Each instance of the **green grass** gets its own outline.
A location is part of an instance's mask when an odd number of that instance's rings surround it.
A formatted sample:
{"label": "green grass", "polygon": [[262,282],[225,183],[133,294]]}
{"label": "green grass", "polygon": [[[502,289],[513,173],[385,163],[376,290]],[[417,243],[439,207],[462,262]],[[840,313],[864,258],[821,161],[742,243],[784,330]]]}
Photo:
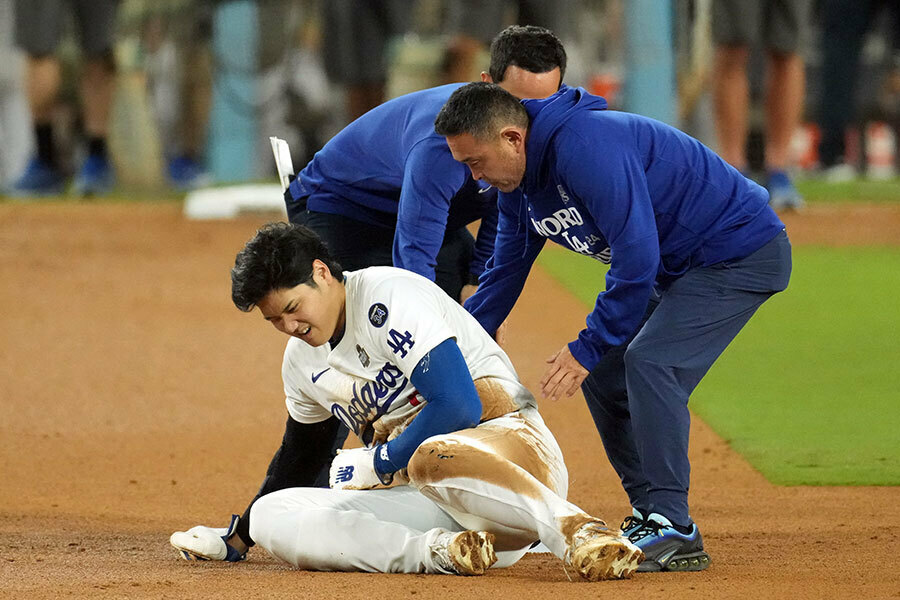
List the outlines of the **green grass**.
{"label": "green grass", "polygon": [[[729,347],[692,396],[690,407],[772,482],[785,485],[900,485],[900,299],[900,248],[830,248],[802,247],[794,249],[794,271],[789,289],[768,301]],[[604,266],[590,259],[550,247],[542,253],[540,264],[584,302],[588,311],[603,285]]]}
{"label": "green grass", "polygon": [[823,203],[854,202],[877,203],[900,202],[900,179],[896,178],[882,181],[861,179],[845,182],[833,183],[815,179],[799,179],[794,182],[799,192],[808,203]]}

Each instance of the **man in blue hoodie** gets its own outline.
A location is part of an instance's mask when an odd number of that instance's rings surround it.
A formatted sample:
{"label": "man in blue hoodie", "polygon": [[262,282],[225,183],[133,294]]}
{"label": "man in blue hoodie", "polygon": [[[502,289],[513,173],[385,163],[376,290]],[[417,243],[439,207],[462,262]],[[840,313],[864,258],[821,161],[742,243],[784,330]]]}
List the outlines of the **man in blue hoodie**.
{"label": "man in blue hoodie", "polygon": [[[442,137],[434,133],[433,120],[452,92],[464,84],[450,84],[405,95],[387,102],[358,118],[329,141],[291,183],[286,198],[290,221],[310,227],[321,236],[344,269],[351,271],[370,266],[393,266],[407,269],[437,282],[452,298],[464,300],[472,293],[492,249],[496,224],[496,191],[469,179],[466,168],[454,161]],[[551,31],[538,27],[511,26],[496,36],[492,44],[490,72],[481,74],[484,81],[494,81],[517,97],[542,98],[557,92],[566,68],[566,54],[561,42]],[[465,225],[482,218],[475,247]]]}
{"label": "man in blue hoodie", "polygon": [[[473,177],[500,189],[498,230],[493,256],[466,307],[489,332],[495,332],[515,304],[534,261],[548,238],[571,250],[610,264],[605,287],[577,338],[552,356],[541,382],[544,397],[571,396],[581,384],[608,455],[629,496],[634,512],[621,527],[647,556],[639,571],[702,570],[710,563],[699,532],[689,513],[688,397],[713,363],[765,299],[787,287],[791,269],[790,245],[783,224],[768,205],[767,191],[746,178],[698,141],[663,123],[633,114],[608,110],[604,99],[566,86],[547,99],[519,101],[497,86],[479,82],[457,89],[436,118],[435,131],[445,136],[454,158],[470,167]],[[615,394],[617,377],[624,380],[627,393]]]}

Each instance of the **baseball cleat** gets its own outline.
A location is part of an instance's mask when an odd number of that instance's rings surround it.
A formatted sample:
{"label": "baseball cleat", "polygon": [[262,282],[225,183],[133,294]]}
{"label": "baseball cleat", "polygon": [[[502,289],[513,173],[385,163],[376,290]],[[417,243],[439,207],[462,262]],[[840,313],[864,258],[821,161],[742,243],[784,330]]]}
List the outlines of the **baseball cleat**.
{"label": "baseball cleat", "polygon": [[215,560],[231,562],[237,562],[245,559],[247,553],[241,554],[224,541],[234,532],[239,519],[238,515],[234,515],[228,528],[213,528],[202,526],[196,526],[185,532],[175,532],[170,537],[170,543],[185,560]]}
{"label": "baseball cleat", "polygon": [[480,531],[463,531],[456,533],[450,532],[440,534],[435,543],[431,548],[433,556],[441,571],[453,574],[470,576],[481,575],[498,560],[493,547],[495,536],[491,533]]}
{"label": "baseball cleat", "polygon": [[566,552],[565,563],[574,567],[581,577],[590,581],[629,578],[636,571],[644,556],[642,551],[616,530],[608,528],[602,520],[585,522],[573,535]]}
{"label": "baseball cleat", "polygon": [[644,551],[647,560],[638,567],[638,572],[681,571],[700,571],[705,569],[712,563],[709,555],[704,551],[702,537],[696,524],[692,523],[690,532],[686,534],[679,532],[668,519],[656,513],[652,513],[638,530],[631,533],[630,540]]}

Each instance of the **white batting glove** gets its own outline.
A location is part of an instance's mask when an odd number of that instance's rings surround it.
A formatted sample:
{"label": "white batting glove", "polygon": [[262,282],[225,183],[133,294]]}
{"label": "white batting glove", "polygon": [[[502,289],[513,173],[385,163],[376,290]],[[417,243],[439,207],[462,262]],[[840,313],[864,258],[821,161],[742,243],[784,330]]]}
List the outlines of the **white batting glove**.
{"label": "white batting glove", "polygon": [[341,489],[362,490],[383,487],[391,482],[391,475],[385,476],[385,481],[378,477],[374,464],[375,453],[378,447],[373,448],[358,448],[343,450],[339,450],[330,467],[329,478],[330,487],[334,489]]}

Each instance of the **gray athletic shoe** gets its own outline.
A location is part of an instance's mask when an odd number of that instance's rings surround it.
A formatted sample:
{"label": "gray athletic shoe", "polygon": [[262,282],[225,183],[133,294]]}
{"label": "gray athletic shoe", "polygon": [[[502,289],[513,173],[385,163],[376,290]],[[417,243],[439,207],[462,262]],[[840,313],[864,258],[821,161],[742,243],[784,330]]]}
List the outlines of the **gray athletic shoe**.
{"label": "gray athletic shoe", "polygon": [[631,533],[630,540],[643,550],[646,560],[638,567],[638,572],[679,571],[700,571],[705,569],[711,564],[711,559],[704,549],[702,537],[696,524],[692,523],[690,532],[686,534],[679,532],[667,518],[656,513],[651,513],[639,529]]}

